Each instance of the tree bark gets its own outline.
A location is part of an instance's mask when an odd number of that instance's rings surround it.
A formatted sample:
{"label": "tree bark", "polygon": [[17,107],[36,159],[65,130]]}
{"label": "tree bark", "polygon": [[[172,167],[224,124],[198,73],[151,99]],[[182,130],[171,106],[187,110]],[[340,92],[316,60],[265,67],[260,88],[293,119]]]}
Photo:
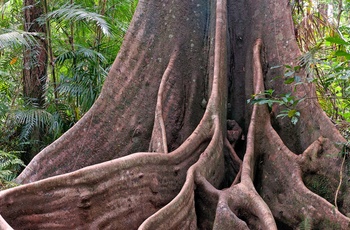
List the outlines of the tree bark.
{"label": "tree bark", "polygon": [[[45,102],[45,98],[47,78],[47,63],[48,59],[47,48],[47,43],[45,39],[46,31],[45,24],[40,23],[40,17],[44,14],[43,9],[43,3],[35,0],[24,0],[24,30],[28,32],[33,32],[38,33],[35,39],[36,41],[29,47],[24,50],[23,59],[23,96],[26,100],[26,104],[32,107],[43,109]],[[43,127],[34,127],[30,134],[29,138],[32,142],[26,149],[26,153],[21,157],[27,165],[40,149],[40,142],[42,139],[43,133],[42,131]]]}
{"label": "tree bark", "polygon": [[[45,25],[40,23],[39,18],[44,14],[40,1],[30,0],[25,0],[24,3],[24,30],[28,32],[35,32],[40,34],[37,36],[36,43],[32,47],[28,48],[24,51],[24,57],[23,80],[23,96],[28,99],[39,107],[43,107],[45,100],[45,88],[47,77],[47,62],[48,58],[47,51],[47,45],[44,36],[46,32]],[[43,33],[41,38],[40,33]]]}
{"label": "tree bark", "polygon": [[343,157],[339,157],[340,148],[337,143],[345,141],[313,99],[303,100],[298,109],[301,114],[299,122],[294,126],[287,120],[275,118],[265,105],[250,105],[245,102],[253,94],[258,94],[268,88],[274,88],[278,94],[292,91],[297,96],[314,96],[313,84],[304,84],[295,91],[280,80],[272,80],[283,75],[283,68],[275,67],[295,63],[300,53],[295,40],[290,8],[287,1],[255,0],[179,1],[140,1],[121,51],[117,57],[99,98],[90,111],[68,132],[37,155],[16,180],[24,185],[0,192],[0,213],[7,222],[16,229],[232,229],[297,229],[307,225],[314,229],[350,229],[350,219],[346,216],[350,208],[348,176],[345,172],[339,191],[338,204],[334,204],[338,186]]}

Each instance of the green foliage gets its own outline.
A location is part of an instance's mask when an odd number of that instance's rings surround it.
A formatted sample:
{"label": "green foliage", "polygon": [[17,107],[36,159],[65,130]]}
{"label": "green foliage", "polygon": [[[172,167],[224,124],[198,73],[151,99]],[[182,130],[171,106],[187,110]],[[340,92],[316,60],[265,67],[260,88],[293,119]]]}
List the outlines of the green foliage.
{"label": "green foliage", "polygon": [[312,220],[308,217],[307,217],[300,223],[299,228],[301,230],[312,230]]}
{"label": "green foliage", "polygon": [[317,94],[319,102],[326,113],[334,120],[343,120],[350,121],[350,68],[349,64],[350,54],[349,52],[350,48],[350,44],[341,37],[327,37],[320,42],[318,46],[306,53],[301,58],[301,64],[307,71],[309,78],[315,82],[317,89]]}
{"label": "green foliage", "polygon": [[[281,111],[277,114],[276,118],[289,118],[292,124],[294,125],[299,121],[300,113],[297,108],[298,104],[306,98],[299,98],[295,96],[290,92],[285,94],[275,95],[273,89],[269,89],[261,93],[252,96],[252,98],[248,100],[248,103],[262,105],[267,104],[271,110],[274,104],[281,108]],[[288,85],[293,84],[294,90],[296,86],[303,83],[300,78],[297,74],[301,68],[299,66],[293,67],[286,65],[285,68],[286,69],[283,80],[284,80],[284,84]]]}
{"label": "green foliage", "polygon": [[350,57],[350,44],[349,40],[350,34],[350,28],[347,20],[349,16],[350,5],[349,1],[324,0],[319,2],[309,1],[293,1],[293,6],[294,12],[293,16],[296,27],[296,37],[303,54],[300,59],[299,67],[304,68],[308,76],[308,80],[315,83],[317,92],[317,96],[321,106],[326,113],[330,117],[335,121],[350,121],[350,83],[349,85],[350,67],[349,63]]}
{"label": "green foliage", "polygon": [[[66,97],[69,102],[74,103],[74,111],[80,110],[83,114],[90,108],[100,93],[101,87],[108,72],[109,67],[107,60],[103,54],[94,50],[79,46],[75,46],[76,50],[63,53],[56,58],[56,64],[58,68],[61,68],[60,84],[57,90],[61,95]],[[76,120],[80,119],[80,115],[76,114]],[[69,69],[64,69],[68,66],[72,67]]]}
{"label": "green foliage", "polygon": [[20,170],[20,168],[25,166],[22,160],[19,159],[19,156],[20,152],[14,152],[16,151],[9,152],[5,152],[1,150],[0,151],[0,188],[5,188],[12,187],[16,184],[12,182],[11,182],[17,175]]}
{"label": "green foliage", "polygon": [[33,130],[35,126],[36,127],[43,128],[47,126],[51,126],[51,122],[53,122],[53,115],[44,109],[41,109],[30,105],[20,110],[14,111],[13,115],[12,113],[14,120],[14,124],[15,122],[16,126],[21,126],[22,128],[20,136],[20,140],[24,140],[22,141],[28,140],[30,134]]}
{"label": "green foliage", "polygon": [[297,105],[304,99],[299,99],[294,96],[290,93],[274,96],[272,95],[271,91],[268,90],[263,93],[257,94],[258,95],[253,95],[252,99],[248,99],[248,103],[257,104],[261,105],[266,104],[271,108],[272,108],[273,104],[277,104],[279,106],[283,106],[281,107],[285,109],[280,110],[282,111],[275,117],[279,118],[283,118],[287,117],[290,118],[291,123],[295,125],[298,121],[300,116],[300,112],[297,109]]}
{"label": "green foliage", "polygon": [[81,22],[95,22],[99,27],[105,35],[110,35],[109,26],[107,22],[103,19],[102,15],[92,12],[90,12],[83,8],[77,5],[73,4],[64,4],[58,9],[51,12],[46,15],[46,20],[50,20],[54,19],[59,23],[63,21],[74,22],[74,23]]}
{"label": "green foliage", "polygon": [[[86,1],[75,1],[69,5],[65,1],[47,2],[46,13],[36,19],[47,28],[47,34],[27,32],[23,31],[23,1],[16,0],[0,1],[0,2],[0,134],[0,149],[7,152],[18,150],[22,151],[35,144],[42,148],[49,144],[76,123],[90,108],[100,93],[102,85],[117,54],[137,4],[136,0]],[[48,45],[47,52],[49,54],[47,80],[45,87],[45,104],[41,106],[36,105],[37,98],[24,98],[22,82],[23,66],[23,50],[37,45],[37,38],[46,40]],[[32,133],[39,132],[39,136]]]}
{"label": "green foliage", "polygon": [[[41,34],[30,32],[20,31],[18,30],[14,31],[8,30],[4,30],[0,31],[0,47],[0,51],[6,48],[9,48],[19,46],[31,47],[31,46],[36,44],[36,40],[35,37],[39,37],[40,35]],[[1,32],[5,32],[3,33],[1,33]]]}

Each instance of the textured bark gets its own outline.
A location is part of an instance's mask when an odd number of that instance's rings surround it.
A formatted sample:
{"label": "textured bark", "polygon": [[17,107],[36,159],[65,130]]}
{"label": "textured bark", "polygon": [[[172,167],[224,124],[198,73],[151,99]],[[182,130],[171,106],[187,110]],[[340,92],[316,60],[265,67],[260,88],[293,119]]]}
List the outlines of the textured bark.
{"label": "textured bark", "polygon": [[[294,36],[288,1],[257,0],[218,1],[139,1],[139,5],[121,51],[115,62],[100,96],[94,106],[80,122],[54,143],[37,155],[17,180],[25,185],[0,192],[0,213],[7,222],[16,229],[243,229],[294,229],[302,226],[307,219],[313,229],[349,229],[350,220],[346,215],[350,210],[348,177],[345,173],[336,209],[334,199],[339,182],[342,159],[338,143],[344,140],[314,100],[305,100],[300,106],[301,118],[295,127],[289,121],[277,119],[263,106],[247,104],[245,100],[267,88],[273,88],[279,93],[290,92],[291,88],[274,78],[283,74],[283,68],[269,68],[295,62],[299,52]],[[305,84],[296,91],[297,95],[314,95],[314,86]],[[326,193],[311,183],[320,178],[327,181]]]}
{"label": "textured bark", "polygon": [[[45,90],[45,86],[47,78],[47,62],[48,58],[47,51],[47,45],[44,39],[38,35],[36,43],[31,48],[27,48],[24,52],[24,58],[23,81],[23,95],[34,103],[40,107],[44,105]],[[24,3],[24,30],[28,32],[42,33],[43,38],[46,32],[45,25],[43,25],[39,22],[39,18],[43,15],[43,8],[40,1],[30,0],[25,0]]]}
{"label": "textured bark", "polygon": [[[44,38],[46,35],[46,30],[45,25],[40,22],[40,17],[44,14],[42,2],[35,0],[24,0],[24,31],[37,33],[34,44],[32,44],[24,50],[23,59],[23,95],[28,105],[43,109],[45,102],[45,98],[47,78],[47,63],[48,59],[47,48],[47,43]],[[41,148],[40,142],[42,139],[42,127],[34,127],[30,134],[29,139],[33,141],[31,145],[26,148],[26,153],[22,155],[22,159],[27,164],[37,153]]]}

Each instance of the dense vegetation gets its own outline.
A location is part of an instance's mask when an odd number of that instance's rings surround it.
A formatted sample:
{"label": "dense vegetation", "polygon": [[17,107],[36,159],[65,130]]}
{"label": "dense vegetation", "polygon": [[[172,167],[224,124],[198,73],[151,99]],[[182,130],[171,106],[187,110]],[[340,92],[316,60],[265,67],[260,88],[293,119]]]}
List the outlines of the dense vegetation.
{"label": "dense vegetation", "polygon": [[294,17],[296,28],[296,35],[300,48],[303,53],[300,59],[299,65],[304,68],[308,75],[310,80],[315,82],[317,89],[319,102],[326,113],[335,121],[341,121],[350,122],[350,86],[349,82],[350,74],[350,68],[349,64],[350,56],[350,47],[349,38],[350,34],[349,15],[350,6],[349,1],[336,0],[318,1],[317,5],[315,1],[303,1],[305,2],[298,1],[294,7],[295,17]]}
{"label": "dense vegetation", "polygon": [[[31,10],[33,6],[25,5],[22,1],[21,0],[0,1],[0,144],[0,181],[13,179],[23,163],[18,157],[28,162],[31,158],[25,157],[31,152],[38,152],[44,147],[56,139],[77,122],[92,105],[98,96],[105,78],[121,44],[137,3],[133,0],[70,1],[69,4],[65,1],[36,1],[44,11],[35,21],[45,29],[46,33],[33,32],[24,29],[24,10]],[[24,55],[27,50],[31,50],[30,67],[42,65],[35,56],[36,47],[40,46],[39,41],[45,41],[47,58],[46,73],[43,86],[37,86],[37,91],[43,91],[43,104],[38,104],[38,98],[30,98],[24,93],[23,76],[25,65]]]}
{"label": "dense vegetation", "polygon": [[[288,65],[282,66],[273,66],[270,68],[285,68],[285,74],[276,78],[284,78],[284,83],[292,85],[295,90],[298,85],[311,82],[315,83],[317,94],[317,98],[322,108],[335,124],[345,137],[346,139],[350,138],[348,130],[350,119],[350,67],[349,63],[350,57],[350,26],[348,21],[350,5],[348,1],[343,2],[342,0],[336,1],[330,0],[317,2],[310,0],[306,1],[292,1],[293,17],[295,28],[295,35],[302,53],[293,66]],[[276,95],[272,89],[268,89],[261,93],[264,97],[256,99],[254,94],[248,102],[260,104],[268,104],[271,110],[273,105],[277,105],[282,108],[281,112],[276,116],[282,118],[289,118],[293,124],[297,124],[300,114],[297,108],[298,104],[303,100],[312,99],[305,96],[293,96],[292,92],[281,95]],[[307,79],[302,81],[300,74],[307,73]]]}

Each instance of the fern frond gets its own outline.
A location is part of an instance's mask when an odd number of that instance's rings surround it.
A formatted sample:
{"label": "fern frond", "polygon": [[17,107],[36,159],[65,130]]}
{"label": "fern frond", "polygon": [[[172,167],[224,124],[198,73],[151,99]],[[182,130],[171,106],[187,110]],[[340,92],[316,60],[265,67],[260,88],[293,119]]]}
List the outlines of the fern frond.
{"label": "fern frond", "polygon": [[93,22],[97,24],[105,35],[107,36],[111,35],[109,30],[110,26],[108,24],[103,18],[104,17],[96,13],[87,11],[87,10],[82,8],[78,5],[72,4],[64,4],[61,8],[49,13],[47,16],[47,20],[56,19],[59,21],[74,21],[72,22],[82,21]]}
{"label": "fern frond", "polygon": [[2,179],[12,174],[13,173],[9,170],[1,170],[0,168],[0,178],[2,178]]}
{"label": "fern frond", "polygon": [[3,16],[5,12],[11,5],[11,1],[7,1],[9,2],[3,2],[5,3],[1,2],[2,4],[0,6],[0,11]]}
{"label": "fern frond", "polygon": [[14,117],[15,124],[18,125],[22,126],[22,131],[20,137],[21,140],[25,140],[27,139],[34,128],[35,127],[41,127],[50,126],[53,120],[52,114],[43,109],[33,107],[25,109],[16,111],[15,110],[13,115]]}
{"label": "fern frond", "polygon": [[0,34],[0,50],[7,48],[11,48],[19,46],[24,46],[27,48],[29,48],[37,44],[36,36],[37,37],[41,35],[38,33],[21,31],[17,30],[15,31],[10,31],[3,33]]}
{"label": "fern frond", "polygon": [[61,94],[74,95],[80,95],[84,89],[82,85],[83,84],[76,83],[74,79],[68,78],[61,76],[61,80],[62,82],[58,88],[58,89]]}
{"label": "fern frond", "polygon": [[0,70],[0,76],[10,76],[10,74],[11,73],[7,72]]}
{"label": "fern frond", "polygon": [[14,179],[19,170],[21,166],[25,166],[22,160],[19,159],[17,155],[19,152],[17,151],[7,152],[0,150],[0,181],[9,181]]}
{"label": "fern frond", "polygon": [[312,228],[312,222],[310,218],[307,217],[300,223],[299,228],[301,230],[311,230]]}
{"label": "fern frond", "polygon": [[77,56],[79,56],[83,57],[87,59],[91,59],[95,58],[99,59],[99,61],[104,63],[105,62],[107,61],[103,54],[100,53],[94,50],[87,48],[83,47],[79,47],[77,50]]}
{"label": "fern frond", "polygon": [[68,51],[61,54],[55,59],[55,63],[59,64],[63,64],[66,60],[69,60],[75,58],[80,59],[78,60],[86,59],[91,61],[92,60],[98,59],[100,63],[101,62],[103,63],[107,62],[107,60],[102,53],[96,51],[92,49],[86,48],[87,47],[79,46],[77,45],[75,51]]}

